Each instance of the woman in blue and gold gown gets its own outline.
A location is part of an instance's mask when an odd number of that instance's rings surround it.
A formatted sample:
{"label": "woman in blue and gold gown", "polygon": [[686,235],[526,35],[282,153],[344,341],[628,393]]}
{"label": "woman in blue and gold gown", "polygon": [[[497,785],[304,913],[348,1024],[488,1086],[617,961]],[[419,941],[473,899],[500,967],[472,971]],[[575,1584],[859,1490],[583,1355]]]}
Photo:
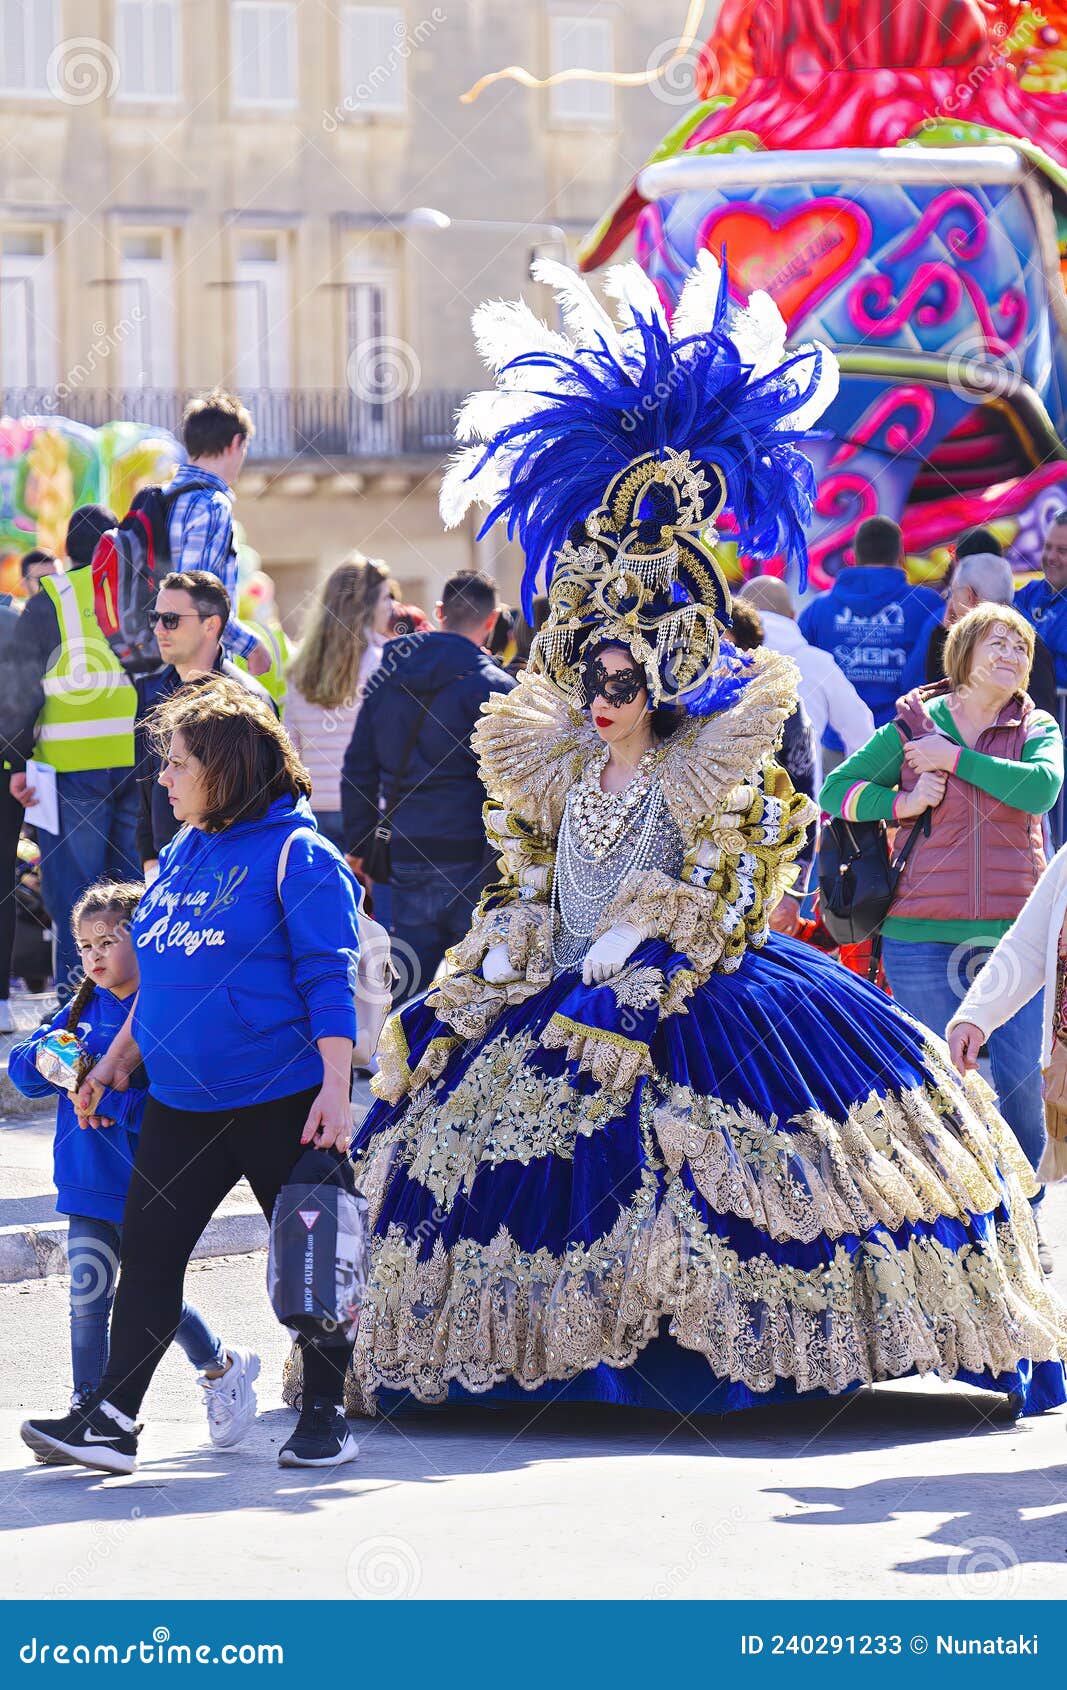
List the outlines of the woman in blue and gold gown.
{"label": "woman in blue and gold gown", "polygon": [[822,1395],[919,1373],[987,1388],[1029,1413],[1066,1401],[1067,1312],[1048,1290],[1037,1262],[1030,1169],[980,1078],[958,1079],[943,1046],[872,986],[767,926],[814,812],[775,763],[784,722],[796,703],[796,672],[787,657],[729,647],[729,595],[714,560],[711,521],[728,510],[735,540],[751,555],[801,554],[812,477],[798,445],[833,392],[833,359],[820,347],[784,355],[784,330],[769,300],[734,308],[713,265],[701,264],[669,327],[634,266],[608,281],[621,305],[618,328],[577,279],[545,263],[538,278],[558,284],[569,334],[542,328],[524,307],[485,306],[475,323],[499,387],[472,399],[459,427],[469,443],[446,477],[442,509],[454,521],[475,497],[509,520],[526,549],[529,585],[545,570],[552,610],[519,688],[490,701],[474,736],[501,873],[439,981],[386,1024],[373,1105],[352,1148],[373,1229],[373,1266],[355,1345],[348,1406],[368,1412],[381,1394],[404,1392],[426,1404],[473,1396],[599,1400],[708,1412]]}

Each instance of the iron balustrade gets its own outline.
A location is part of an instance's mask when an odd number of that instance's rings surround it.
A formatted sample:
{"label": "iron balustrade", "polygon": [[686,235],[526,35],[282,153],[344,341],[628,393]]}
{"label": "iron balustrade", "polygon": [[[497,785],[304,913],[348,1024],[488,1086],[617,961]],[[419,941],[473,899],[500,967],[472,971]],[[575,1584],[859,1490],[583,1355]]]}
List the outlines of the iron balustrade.
{"label": "iron balustrade", "polygon": [[[264,389],[241,392],[257,427],[248,451],[251,460],[298,460],[306,466],[309,460],[354,459],[443,458],[454,448],[453,415],[466,394],[458,390],[428,390],[381,399],[358,397],[346,389]],[[67,392],[60,386],[9,388],[3,391],[3,413],[12,417],[65,418],[96,428],[114,420],[126,420],[178,433],[183,410],[193,390],[80,388]]]}

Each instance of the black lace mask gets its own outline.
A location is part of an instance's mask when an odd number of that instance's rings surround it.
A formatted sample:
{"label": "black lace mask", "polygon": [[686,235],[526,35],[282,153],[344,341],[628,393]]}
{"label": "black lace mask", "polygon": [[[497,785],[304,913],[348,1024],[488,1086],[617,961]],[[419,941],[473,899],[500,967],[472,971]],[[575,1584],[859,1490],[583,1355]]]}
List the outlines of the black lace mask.
{"label": "black lace mask", "polygon": [[609,671],[600,658],[595,656],[584,661],[582,672],[586,701],[591,704],[596,697],[600,696],[611,706],[618,707],[632,703],[647,685],[647,680],[643,670],[635,665],[615,672]]}

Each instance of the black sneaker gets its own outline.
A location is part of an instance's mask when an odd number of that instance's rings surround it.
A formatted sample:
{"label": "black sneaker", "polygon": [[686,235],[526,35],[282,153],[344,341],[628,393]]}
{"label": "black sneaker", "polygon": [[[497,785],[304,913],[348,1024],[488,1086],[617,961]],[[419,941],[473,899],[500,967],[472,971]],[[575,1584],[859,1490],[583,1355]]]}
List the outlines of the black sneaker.
{"label": "black sneaker", "polygon": [[136,1470],[137,1436],[141,1427],[108,1402],[94,1396],[83,1406],[58,1419],[27,1420],[20,1428],[20,1436],[37,1457],[54,1466],[56,1456],[65,1457],[67,1462],[110,1473],[131,1474]]}
{"label": "black sneaker", "polygon": [[292,1436],[279,1452],[279,1465],[286,1467],[323,1467],[343,1464],[356,1458],[359,1448],[342,1413],[331,1401],[320,1398],[310,1398],[302,1409]]}

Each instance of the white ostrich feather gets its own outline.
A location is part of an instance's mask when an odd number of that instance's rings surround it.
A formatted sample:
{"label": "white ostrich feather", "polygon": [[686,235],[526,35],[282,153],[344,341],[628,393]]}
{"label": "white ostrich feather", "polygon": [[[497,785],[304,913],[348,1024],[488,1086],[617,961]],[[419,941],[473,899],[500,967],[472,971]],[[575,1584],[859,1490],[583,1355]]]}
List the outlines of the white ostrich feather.
{"label": "white ostrich feather", "polygon": [[453,528],[461,522],[472,504],[478,502],[477,484],[481,477],[469,478],[483,453],[483,447],[472,446],[455,453],[448,461],[442,481],[439,497],[439,509],[442,520],[446,528]]}
{"label": "white ostrich feather", "polygon": [[[476,309],[472,317],[476,348],[487,368],[496,373],[515,357],[540,351],[568,355],[572,349],[567,337],[551,328],[535,315],[524,299],[511,301],[486,301]],[[523,381],[530,379],[527,373],[517,372]]]}
{"label": "white ostrich feather", "polygon": [[713,324],[720,287],[721,273],[719,264],[706,249],[698,254],[696,266],[685,283],[671,321],[671,336],[676,341],[709,330]]}
{"label": "white ostrich feather", "polygon": [[[810,398],[787,418],[782,419],[779,428],[790,431],[802,431],[813,427],[837,395],[839,384],[839,368],[837,359],[831,350],[821,342],[809,342],[793,349],[794,355],[819,353],[820,357],[819,374],[815,389]],[[805,370],[800,378],[805,381],[809,374]]]}
{"label": "white ostrich feather", "polygon": [[533,280],[553,289],[569,335],[576,347],[595,347],[602,338],[609,350],[617,357],[620,353],[618,330],[589,285],[579,274],[557,260],[539,257],[530,268]]}
{"label": "white ostrich feather", "polygon": [[517,390],[498,391],[494,389],[472,392],[457,410],[455,431],[456,439],[462,442],[489,439],[499,431],[525,419],[543,408],[546,402],[543,397]]}
{"label": "white ostrich feather", "polygon": [[753,381],[768,373],[782,363],[786,355],[786,325],[773,298],[763,290],[756,290],[750,297],[746,307],[739,310],[729,322],[728,333],[738,350],[744,363],[753,365]]}
{"label": "white ostrich feather", "polygon": [[667,326],[665,313],[654,283],[635,261],[614,266],[606,272],[603,291],[618,304],[617,315],[623,330],[634,328],[636,312],[646,319],[658,320],[666,331]]}

